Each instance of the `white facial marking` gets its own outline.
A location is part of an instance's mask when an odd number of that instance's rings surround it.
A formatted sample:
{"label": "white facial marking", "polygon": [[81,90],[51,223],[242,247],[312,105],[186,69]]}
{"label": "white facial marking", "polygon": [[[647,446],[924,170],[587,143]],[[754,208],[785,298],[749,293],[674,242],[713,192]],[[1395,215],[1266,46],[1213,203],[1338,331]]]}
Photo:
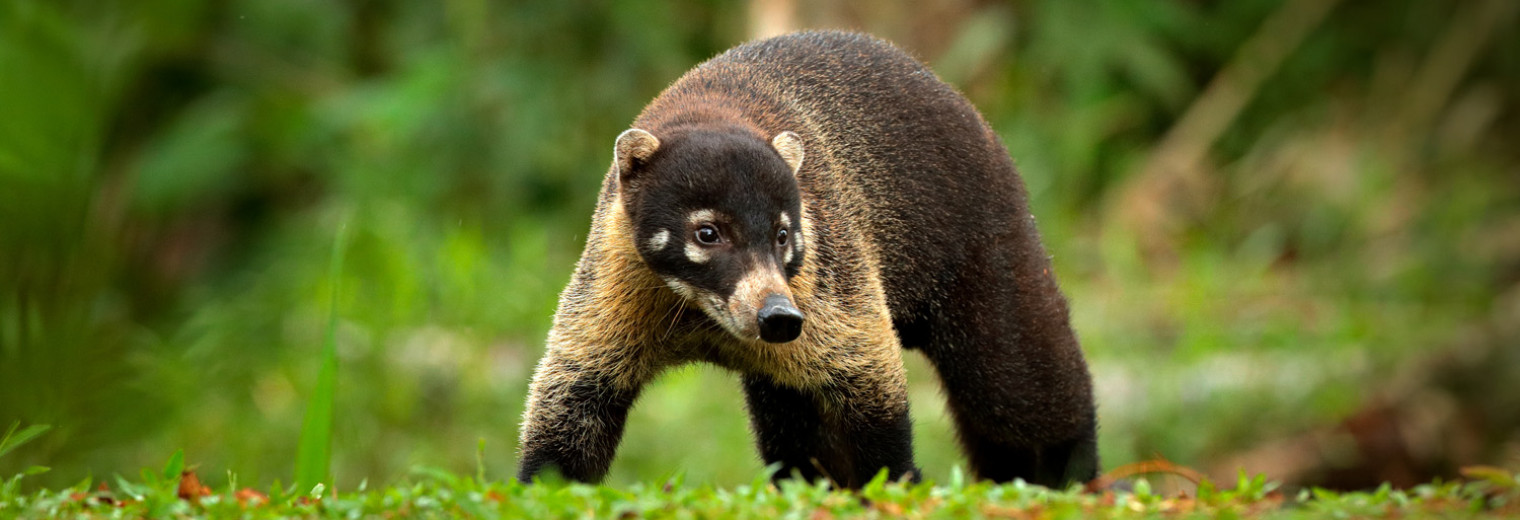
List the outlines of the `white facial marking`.
{"label": "white facial marking", "polygon": [[791,227],[792,223],[788,214],[784,212],[777,217],[782,228],[788,230],[788,241],[787,248],[783,255],[783,263],[787,264],[791,263],[794,257],[794,251],[798,248],[797,244],[800,237],[793,235],[798,235],[801,233],[791,233]]}
{"label": "white facial marking", "polygon": [[701,209],[688,214],[687,220],[689,224],[696,225],[716,221],[717,212],[711,209]]}
{"label": "white facial marking", "polygon": [[650,238],[648,242],[648,249],[651,251],[661,251],[667,246],[670,238],[670,234],[668,230],[661,229]]}
{"label": "white facial marking", "polygon": [[689,242],[685,246],[684,251],[686,258],[691,262],[700,264],[708,261],[710,257],[708,251],[695,243]]}
{"label": "white facial marking", "polygon": [[[684,251],[685,255],[691,262],[700,264],[707,262],[710,258],[709,251],[704,248],[697,243],[688,241],[685,246]],[[687,219],[688,224],[693,227],[709,223],[715,222],[718,214],[715,210],[709,209],[701,209],[689,213]]]}
{"label": "white facial marking", "polygon": [[686,299],[691,300],[696,298],[696,291],[688,284],[674,277],[662,277],[668,286],[679,295]]}
{"label": "white facial marking", "polygon": [[800,255],[805,242],[804,237],[812,228],[810,219],[804,213],[801,217],[799,225],[799,232],[793,237],[791,237],[791,250]]}

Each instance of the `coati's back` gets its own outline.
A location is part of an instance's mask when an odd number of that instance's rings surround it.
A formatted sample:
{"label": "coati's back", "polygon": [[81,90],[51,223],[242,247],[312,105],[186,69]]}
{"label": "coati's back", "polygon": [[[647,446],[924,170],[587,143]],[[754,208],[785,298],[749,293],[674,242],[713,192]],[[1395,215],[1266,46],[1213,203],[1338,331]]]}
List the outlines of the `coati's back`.
{"label": "coati's back", "polygon": [[[1007,309],[1065,318],[1065,303],[1048,274],[1048,261],[1028,210],[1024,188],[1003,145],[973,107],[957,92],[919,62],[888,43],[859,33],[805,32],[739,46],[693,69],[652,102],[634,126],[661,129],[709,119],[704,111],[743,110],[742,116],[758,123],[761,136],[794,130],[803,137],[808,156],[799,177],[805,205],[847,216],[874,241],[888,299],[906,347],[918,346],[913,321],[936,310],[960,286],[989,279],[982,271],[988,264],[1009,266],[1037,292],[1049,293],[1041,309]],[[821,203],[858,207],[818,208]],[[740,102],[712,102],[717,97]]]}

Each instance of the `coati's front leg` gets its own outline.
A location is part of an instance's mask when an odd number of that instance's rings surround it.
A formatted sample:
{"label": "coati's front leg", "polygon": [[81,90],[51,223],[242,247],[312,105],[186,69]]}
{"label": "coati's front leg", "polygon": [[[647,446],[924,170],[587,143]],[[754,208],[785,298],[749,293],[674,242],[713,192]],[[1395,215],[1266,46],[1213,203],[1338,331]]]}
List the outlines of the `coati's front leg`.
{"label": "coati's front leg", "polygon": [[599,482],[607,472],[623,433],[628,412],[642,384],[617,380],[612,374],[570,359],[557,349],[551,349],[540,363],[532,381],[519,444],[521,452],[519,481],[528,482],[543,471],[553,469],[568,479],[591,483]]}
{"label": "coati's front leg", "polygon": [[893,480],[907,475],[916,482],[921,474],[914,462],[905,387],[882,374],[872,374],[865,380],[884,379],[873,384],[857,379],[811,391],[800,390],[776,383],[765,375],[745,376],[744,386],[759,449],[766,464],[781,464],[776,479],[789,478],[795,474],[807,480],[826,478],[845,488],[860,488],[884,468]]}
{"label": "coati's front leg", "polygon": [[[848,480],[840,480],[840,484],[853,489],[863,486],[885,467],[889,480],[899,480],[906,476],[911,482],[918,483],[922,477],[922,471],[915,465],[912,443],[912,426],[908,411],[906,384],[891,393],[883,394],[877,389],[868,390],[869,396],[842,392],[841,415],[843,421],[840,439],[841,447],[849,450],[854,456],[853,476]],[[872,399],[882,399],[873,404]],[[899,377],[903,376],[899,368]]]}
{"label": "coati's front leg", "polygon": [[751,424],[761,456],[767,465],[774,464],[781,465],[773,477],[778,480],[795,476],[811,481],[826,476],[821,473],[823,462],[817,458],[829,444],[817,402],[812,396],[796,389],[777,384],[767,376],[750,374],[742,378],[746,399],[751,416]]}

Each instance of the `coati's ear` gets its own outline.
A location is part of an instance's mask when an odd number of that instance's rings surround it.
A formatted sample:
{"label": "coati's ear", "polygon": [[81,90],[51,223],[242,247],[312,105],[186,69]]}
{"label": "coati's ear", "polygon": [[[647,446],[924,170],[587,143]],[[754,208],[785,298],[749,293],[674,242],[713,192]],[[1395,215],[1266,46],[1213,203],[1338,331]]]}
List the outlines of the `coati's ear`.
{"label": "coati's ear", "polygon": [[791,168],[791,172],[796,175],[802,166],[804,158],[803,143],[801,138],[795,133],[788,131],[784,131],[779,133],[772,139],[771,143],[773,147],[787,164]]}
{"label": "coati's ear", "polygon": [[615,163],[618,170],[620,183],[626,183],[633,175],[635,167],[649,160],[658,149],[660,145],[659,140],[650,132],[636,128],[632,128],[619,135],[615,144]]}

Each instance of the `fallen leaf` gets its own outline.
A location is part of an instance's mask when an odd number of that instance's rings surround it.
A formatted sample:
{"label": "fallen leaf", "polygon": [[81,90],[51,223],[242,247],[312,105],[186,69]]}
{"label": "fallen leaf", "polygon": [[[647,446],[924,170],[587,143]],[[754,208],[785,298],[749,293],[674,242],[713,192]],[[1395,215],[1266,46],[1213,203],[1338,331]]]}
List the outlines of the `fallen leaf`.
{"label": "fallen leaf", "polygon": [[873,505],[875,509],[889,516],[901,516],[903,513],[903,509],[901,505],[891,502],[877,502]]}
{"label": "fallen leaf", "polygon": [[1193,469],[1162,459],[1142,461],[1124,465],[1116,468],[1084,484],[1084,491],[1090,494],[1095,494],[1108,489],[1116,482],[1125,478],[1141,474],[1162,473],[1177,475],[1192,482],[1195,486],[1205,479],[1203,474]]}
{"label": "fallen leaf", "polygon": [[1500,487],[1512,489],[1520,487],[1520,482],[1517,482],[1516,475],[1502,468],[1490,466],[1479,466],[1467,466],[1460,469],[1461,475],[1469,479],[1485,481]]}
{"label": "fallen leaf", "polygon": [[240,505],[247,506],[252,505],[254,506],[261,505],[268,502],[268,497],[261,492],[248,488],[244,488],[237,491],[234,496]]}
{"label": "fallen leaf", "polygon": [[191,470],[184,470],[181,474],[177,492],[178,497],[183,500],[189,501],[193,504],[199,504],[200,497],[211,495],[211,490],[200,483],[196,474]]}

